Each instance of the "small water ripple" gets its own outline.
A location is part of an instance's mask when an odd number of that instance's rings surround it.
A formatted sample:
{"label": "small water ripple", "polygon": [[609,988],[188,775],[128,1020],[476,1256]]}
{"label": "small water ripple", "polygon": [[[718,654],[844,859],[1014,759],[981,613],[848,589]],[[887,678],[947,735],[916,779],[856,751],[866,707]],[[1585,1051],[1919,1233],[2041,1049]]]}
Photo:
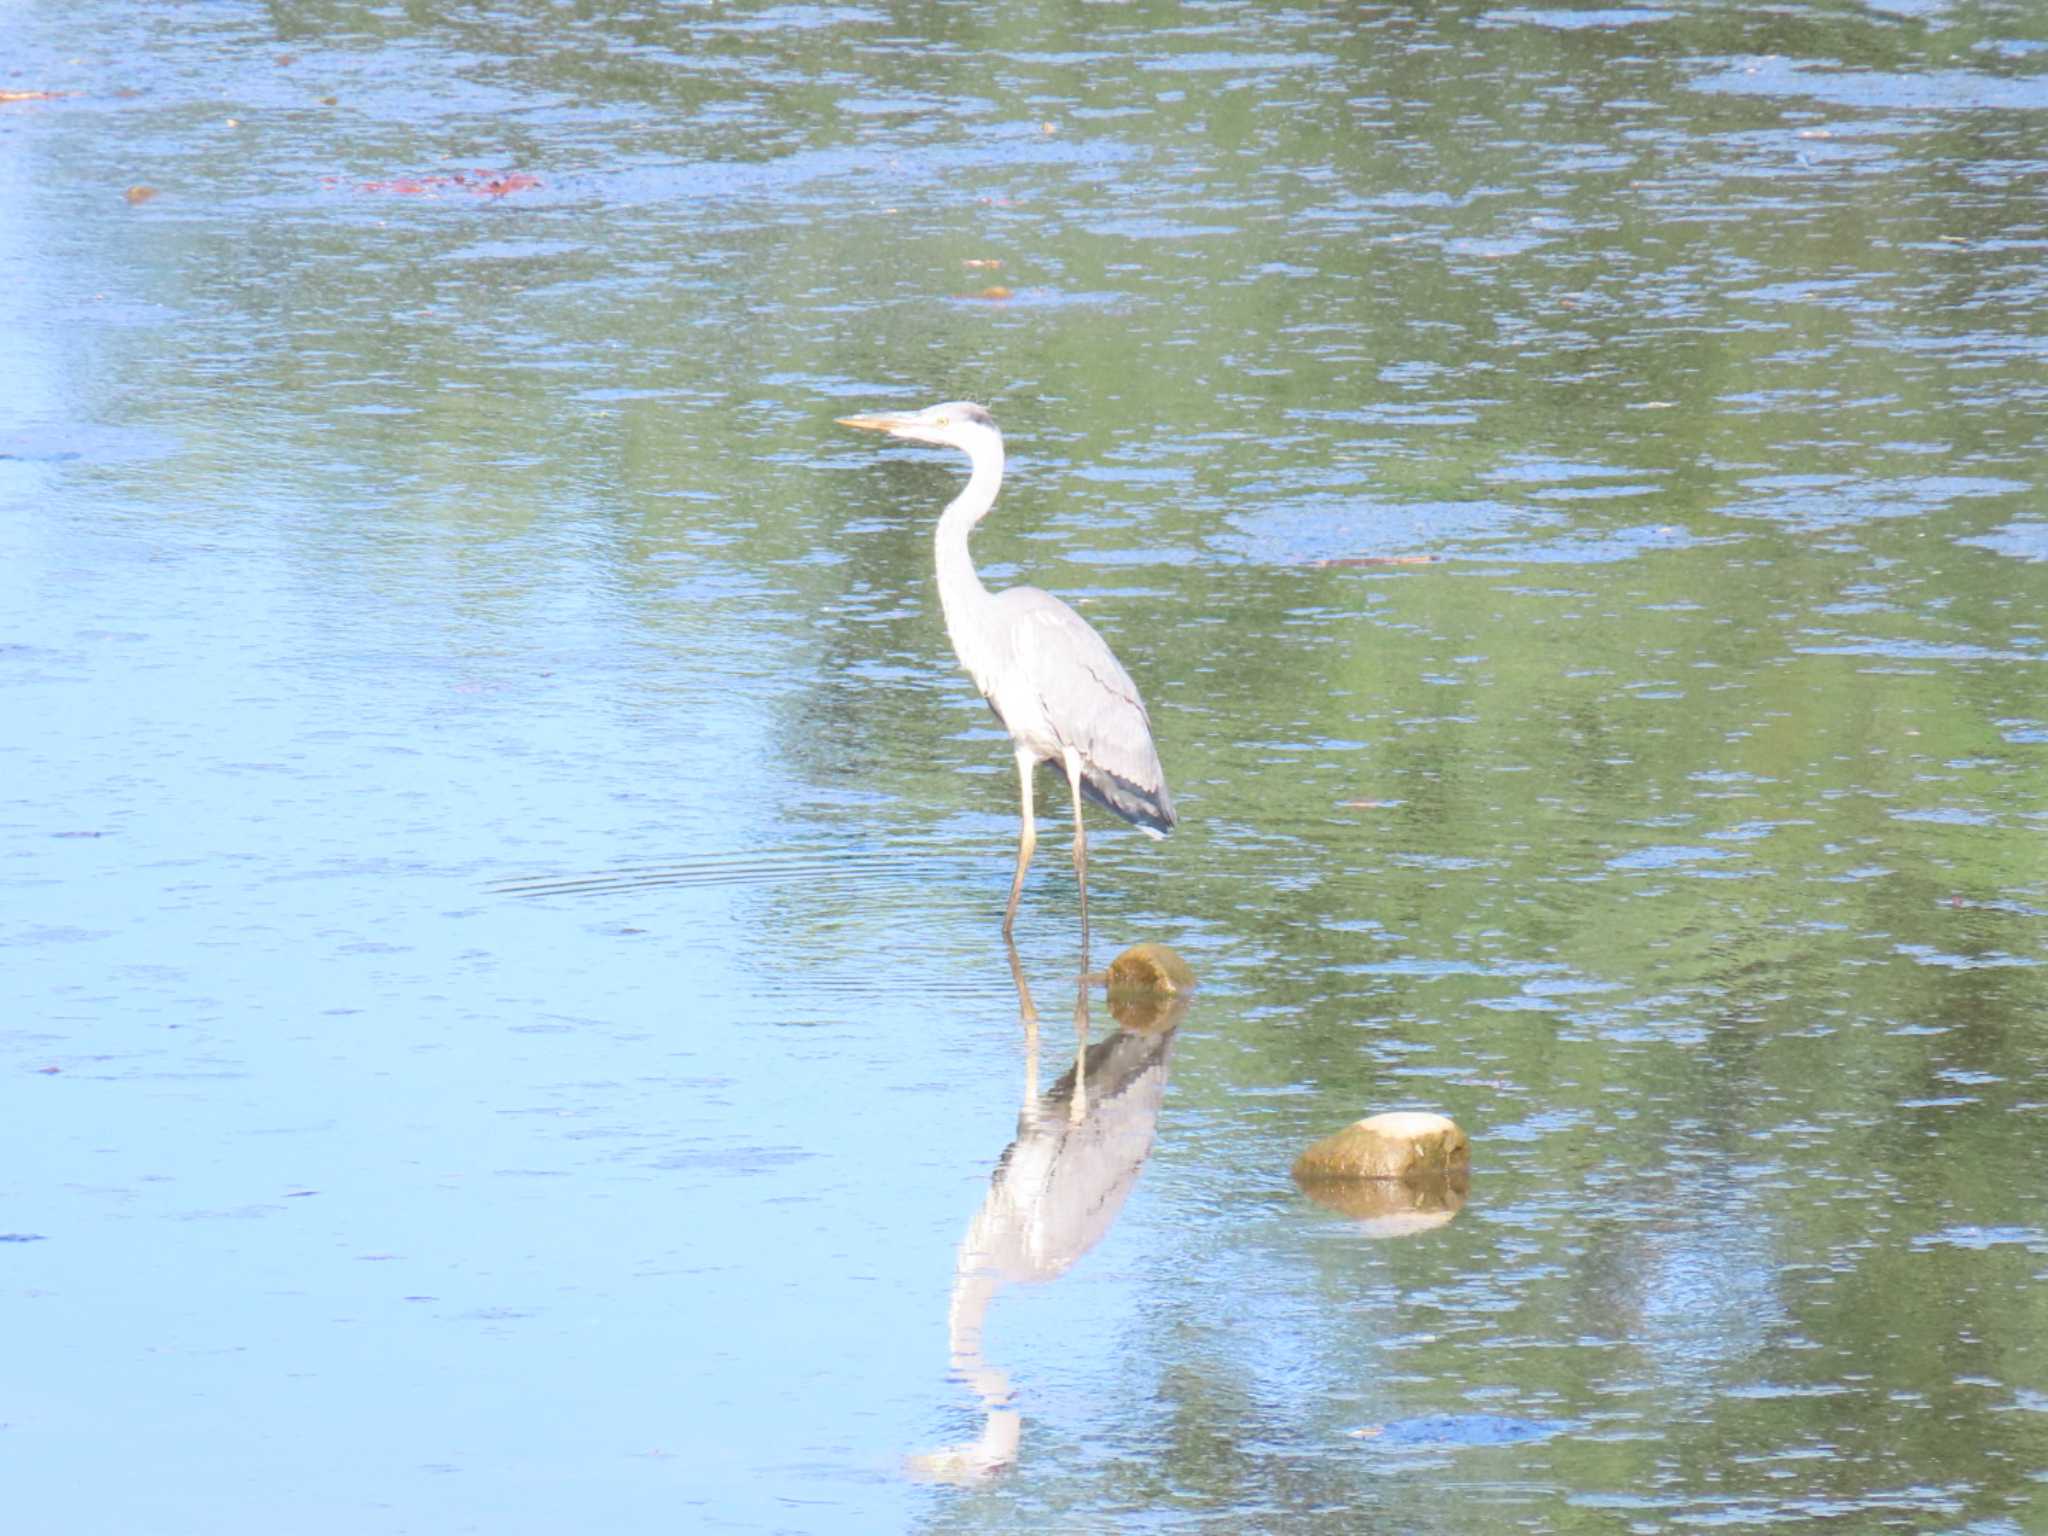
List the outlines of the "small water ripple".
{"label": "small water ripple", "polygon": [[539,874],[502,878],[486,887],[494,894],[525,898],[560,896],[591,897],[654,889],[712,887],[809,882],[871,882],[877,879],[919,883],[961,875],[969,862],[956,845],[905,839],[880,846],[826,843],[708,854],[672,863],[629,866],[595,872]]}

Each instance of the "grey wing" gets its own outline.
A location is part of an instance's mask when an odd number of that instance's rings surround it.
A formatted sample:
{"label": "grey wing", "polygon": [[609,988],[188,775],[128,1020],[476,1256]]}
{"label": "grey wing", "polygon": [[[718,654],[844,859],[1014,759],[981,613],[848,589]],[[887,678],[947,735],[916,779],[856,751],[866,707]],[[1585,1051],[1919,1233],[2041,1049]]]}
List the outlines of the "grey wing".
{"label": "grey wing", "polygon": [[1065,602],[1037,588],[1010,588],[999,595],[1016,664],[1024,682],[1035,692],[1044,717],[1062,745],[1076,748],[1084,767],[1084,791],[1104,806],[1156,836],[1170,829],[1178,820],[1151,732],[1149,717],[1137,687],[1102,637]]}

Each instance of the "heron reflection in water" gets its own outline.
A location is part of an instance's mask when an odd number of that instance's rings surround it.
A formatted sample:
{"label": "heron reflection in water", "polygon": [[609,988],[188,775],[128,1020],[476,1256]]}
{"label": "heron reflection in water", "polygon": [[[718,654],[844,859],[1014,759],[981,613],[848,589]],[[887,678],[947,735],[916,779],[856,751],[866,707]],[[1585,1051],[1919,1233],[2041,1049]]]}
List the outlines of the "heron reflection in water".
{"label": "heron reflection in water", "polygon": [[977,1439],[909,1458],[910,1474],[925,1480],[971,1484],[1014,1466],[1023,1428],[1006,1373],[981,1353],[985,1319],[995,1296],[1008,1284],[1047,1282],[1061,1276],[1102,1238],[1117,1218],[1152,1148],[1167,1081],[1172,1041],[1190,1001],[1187,994],[1111,992],[1110,1006],[1119,1030],[1092,1047],[1088,1042],[1090,976],[1075,983],[1075,1063],[1042,1097],[1038,1090],[1037,1011],[1013,945],[1008,954],[1026,1033],[1026,1079],[1016,1136],[998,1158],[986,1196],[960,1242],[948,1312],[949,1351],[953,1370],[981,1400],[985,1423]]}
{"label": "heron reflection in water", "polygon": [[940,516],[935,537],[937,584],[949,636],[957,656],[1013,740],[1021,787],[1021,826],[1016,866],[1002,928],[1010,936],[1027,870],[1035,847],[1033,772],[1041,762],[1059,766],[1069,783],[1074,811],[1073,861],[1079,886],[1084,961],[1087,943],[1086,840],[1081,801],[1091,799],[1158,839],[1178,820],[1138,689],[1101,636],[1065,602],[1028,585],[991,594],[980,580],[969,553],[968,534],[993,506],[1001,484],[1005,456],[1001,434],[985,407],[956,401],[904,414],[864,414],[840,418],[840,424],[963,451],[971,463],[970,480]]}

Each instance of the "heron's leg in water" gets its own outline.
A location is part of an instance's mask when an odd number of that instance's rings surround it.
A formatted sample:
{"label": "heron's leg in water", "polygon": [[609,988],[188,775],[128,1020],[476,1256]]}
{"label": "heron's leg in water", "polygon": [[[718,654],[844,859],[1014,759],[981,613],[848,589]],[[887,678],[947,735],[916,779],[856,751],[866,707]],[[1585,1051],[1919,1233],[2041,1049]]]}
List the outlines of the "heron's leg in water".
{"label": "heron's leg in water", "polygon": [[1064,765],[1071,789],[1074,820],[1073,860],[1079,886],[1082,939],[1082,971],[1087,969],[1088,931],[1086,876],[1086,836],[1083,816],[1082,767],[1078,752],[1070,747],[1064,750]]}
{"label": "heron's leg in water", "polygon": [[1075,1011],[1076,1036],[1073,1092],[1070,1100],[1068,1117],[1070,1124],[1080,1125],[1087,1116],[1088,1098],[1086,1079],[1086,1057],[1090,1033],[1089,990],[1090,983],[1086,973],[1086,961],[1084,956],[1082,974],[1077,980]]}
{"label": "heron's leg in water", "polygon": [[1034,799],[1033,777],[1037,760],[1035,754],[1020,745],[1015,754],[1020,780],[1021,829],[1016,867],[1003,925],[1003,933],[1007,939],[1011,934],[1027,869],[1035,848]]}
{"label": "heron's leg in water", "polygon": [[1009,963],[1017,993],[1025,1036],[1025,1086],[1021,1113],[1035,1115],[1039,1104],[1039,1045],[1038,1014],[1014,941],[1006,935],[1006,946]]}

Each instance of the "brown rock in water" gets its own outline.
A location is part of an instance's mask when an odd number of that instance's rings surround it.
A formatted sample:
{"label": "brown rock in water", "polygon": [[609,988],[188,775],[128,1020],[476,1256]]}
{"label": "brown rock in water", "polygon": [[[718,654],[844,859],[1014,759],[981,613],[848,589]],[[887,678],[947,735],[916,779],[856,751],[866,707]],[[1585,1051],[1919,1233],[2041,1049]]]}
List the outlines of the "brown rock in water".
{"label": "brown rock in water", "polygon": [[1428,1112],[1398,1111],[1368,1117],[1312,1145],[1297,1159],[1292,1172],[1297,1181],[1344,1179],[1446,1179],[1469,1170],[1469,1142],[1464,1132],[1449,1118]]}
{"label": "brown rock in water", "polygon": [[1126,989],[1179,994],[1194,989],[1195,979],[1192,970],[1178,954],[1165,945],[1146,942],[1129,947],[1116,957],[1107,968],[1107,985],[1112,992]]}

